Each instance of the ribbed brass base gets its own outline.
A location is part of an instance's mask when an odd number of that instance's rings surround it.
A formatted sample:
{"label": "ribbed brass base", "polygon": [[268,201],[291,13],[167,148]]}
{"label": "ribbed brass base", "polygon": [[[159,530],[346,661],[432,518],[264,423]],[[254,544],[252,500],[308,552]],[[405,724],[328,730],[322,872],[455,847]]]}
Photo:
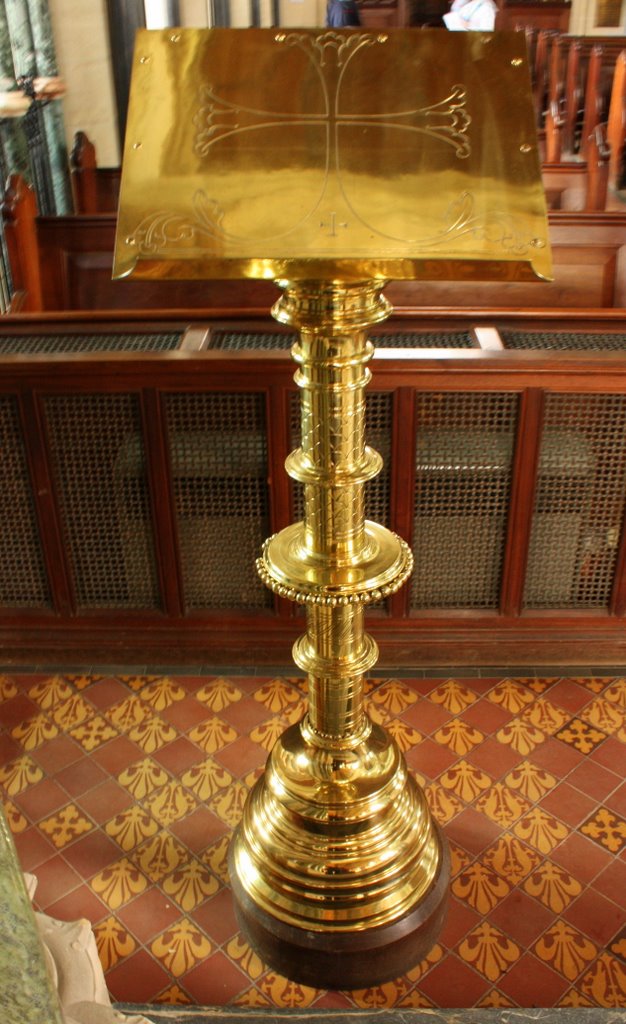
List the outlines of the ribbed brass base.
{"label": "ribbed brass base", "polygon": [[434,946],[444,921],[448,900],[450,867],[447,843],[437,825],[433,826],[440,849],[439,867],[428,891],[398,919],[389,924],[360,931],[340,932],[315,931],[286,924],[263,910],[251,899],[239,879],[234,860],[235,843],[230,845],[229,869],[237,919],[242,933],[264,962],[279,973],[297,982],[318,988],[343,990],[365,988],[399,977],[418,964]]}

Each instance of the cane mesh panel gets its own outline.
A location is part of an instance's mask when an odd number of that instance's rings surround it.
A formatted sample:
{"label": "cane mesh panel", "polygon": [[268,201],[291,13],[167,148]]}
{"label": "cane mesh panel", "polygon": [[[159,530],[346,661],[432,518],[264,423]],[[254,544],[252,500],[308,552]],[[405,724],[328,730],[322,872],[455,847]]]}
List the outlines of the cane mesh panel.
{"label": "cane mesh panel", "polygon": [[158,591],[144,450],[137,396],[126,394],[89,394],[85,395],[48,396],[45,401],[52,464],[63,521],[64,539],[69,553],[77,604],[81,608],[151,609],[158,606]]}
{"label": "cane mesh panel", "polygon": [[603,351],[622,351],[626,349],[626,333],[620,333],[541,331],[519,331],[504,329],[499,330],[505,349],[518,350],[555,350],[588,351],[592,350]]}
{"label": "cane mesh panel", "polygon": [[7,607],[41,608],[50,606],[50,596],[38,531],[16,403],[12,396],[0,397],[0,444],[2,459],[0,463],[2,483],[0,490],[0,515],[3,527],[0,533],[0,605]]}
{"label": "cane mesh panel", "polygon": [[276,331],[272,332],[254,331],[215,330],[211,332],[209,348],[213,349],[228,350],[289,350],[297,338],[297,334],[290,334]]}
{"label": "cane mesh panel", "polygon": [[415,609],[452,607],[482,609],[497,609],[504,552],[517,408],[517,396],[505,394],[426,393],[417,396],[416,474],[414,508],[413,547],[415,566],[411,582],[410,605]]}
{"label": "cane mesh panel", "polygon": [[[367,519],[388,527],[390,523],[391,458],[393,419],[393,401],[391,393],[379,392],[366,392],[365,438],[368,445],[376,450],[383,457],[383,466],[381,471],[376,477],[365,484],[365,514]],[[301,442],[300,397],[299,392],[291,395],[290,420],[290,441],[292,448],[297,448]],[[304,491],[303,486],[294,481],[292,485],[294,516],[295,522],[304,518]]]}
{"label": "cane mesh panel", "polygon": [[178,349],[183,333],[177,332],[150,334],[108,334],[6,335],[0,334],[0,355],[19,354],[27,355],[44,354],[82,353],[116,351],[165,351]]}
{"label": "cane mesh panel", "polygon": [[617,395],[549,395],[547,399],[539,463],[537,487],[526,576],[524,601],[527,608],[605,608],[609,603],[623,515],[626,486],[626,397]]}
{"label": "cane mesh panel", "polygon": [[203,393],[199,394],[172,394],[166,397],[166,408],[173,492],[182,570],[184,598],[187,609],[257,609],[271,607],[271,594],[260,581],[255,569],[255,561],[269,532],[268,465],[264,394]]}
{"label": "cane mesh panel", "polygon": [[[466,331],[384,331],[372,337],[372,341],[377,348],[475,348],[470,332]],[[289,350],[298,336],[274,331],[240,331],[219,329],[211,332],[210,348],[228,350]]]}

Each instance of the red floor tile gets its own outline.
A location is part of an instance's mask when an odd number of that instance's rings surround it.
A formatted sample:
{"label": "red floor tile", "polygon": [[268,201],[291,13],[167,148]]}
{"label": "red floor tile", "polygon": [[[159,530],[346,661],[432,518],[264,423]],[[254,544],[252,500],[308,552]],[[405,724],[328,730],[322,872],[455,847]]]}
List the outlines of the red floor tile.
{"label": "red floor tile", "polygon": [[106,867],[120,859],[120,849],[106,834],[97,829],[63,848],[63,855],[72,868],[84,879],[89,879]]}
{"label": "red floor tile", "polygon": [[614,811],[622,817],[626,819],[626,783],[622,783],[620,787],[603,801],[604,805]]}
{"label": "red floor tile", "polygon": [[264,765],[267,759],[267,751],[247,737],[241,736],[221,750],[216,752],[215,759],[236,776],[242,776],[255,769]]}
{"label": "red floor tile", "polygon": [[449,954],[445,961],[434,966],[419,983],[419,988],[435,1005],[453,1008],[461,1008],[475,1005],[491,986],[490,982],[460,960],[453,954]]}
{"label": "red floor tile", "polygon": [[513,716],[509,711],[487,700],[480,700],[461,713],[460,717],[465,721],[487,734],[495,733],[499,729],[510,721]]}
{"label": "red floor tile", "polygon": [[585,837],[577,833],[571,833],[551,854],[551,860],[562,866],[583,884],[589,884],[611,861],[611,855]]}
{"label": "red floor tile", "polygon": [[77,761],[58,772],[55,777],[55,781],[63,787],[71,797],[77,797],[106,781],[108,777],[106,772],[101,767],[88,757],[83,757],[81,761]]}
{"label": "red floor tile", "polygon": [[593,879],[593,889],[619,905],[626,912],[626,860],[614,859]]}
{"label": "red floor tile", "polygon": [[122,700],[128,696],[128,687],[115,678],[105,678],[92,683],[88,687],[85,693],[90,703],[100,710],[107,709]]}
{"label": "red floor tile", "polygon": [[81,884],[82,878],[65,860],[61,855],[57,854],[45,862],[38,865],[33,872],[38,880],[34,901],[35,906],[39,909],[44,910],[75,889]]}
{"label": "red floor tile", "polygon": [[223,1005],[250,985],[249,979],[222,953],[219,951],[181,977],[181,982],[185,988],[194,998],[199,1005]]}
{"label": "red floor tile", "polygon": [[161,933],[180,917],[180,909],[165,895],[154,887],[134,898],[117,912],[117,917],[125,926],[141,943],[146,944],[156,936]]}
{"label": "red floor tile", "polygon": [[500,835],[501,829],[487,817],[472,808],[467,808],[454,818],[452,822],[447,826],[446,831],[448,838],[473,855],[478,855],[484,850]]}
{"label": "red floor tile", "polygon": [[70,802],[68,795],[64,789],[51,779],[46,778],[18,794],[14,798],[15,802],[32,822],[39,821]]}
{"label": "red floor tile", "polygon": [[603,801],[619,785],[620,777],[590,758],[586,758],[569,773],[567,782],[582,792],[597,800]]}
{"label": "red floor tile", "polygon": [[171,984],[171,977],[161,965],[145,950],[140,950],[113,968],[106,975],[107,986],[114,1000],[136,1003],[144,1003],[153,1001],[156,995]]}
{"label": "red floor tile", "polygon": [[115,780],[108,777],[106,781],[81,795],[77,802],[82,809],[98,824],[102,824],[129,807],[134,802],[132,795]]}
{"label": "red floor tile", "polygon": [[574,828],[586,819],[596,807],[596,801],[577,790],[567,782],[563,782],[552,789],[540,802],[541,807],[567,824]]}
{"label": "red floor tile", "polygon": [[461,938],[481,921],[481,915],[453,896],[450,897],[444,926],[439,938],[439,942],[448,949],[454,948]]}
{"label": "red floor tile", "polygon": [[564,678],[558,681],[550,690],[550,701],[575,715],[582,707],[593,699],[593,694],[583,687],[574,682],[573,680]]}
{"label": "red floor tile", "polygon": [[37,867],[52,857],[56,855],[56,849],[37,828],[32,827],[14,837],[15,844],[22,869],[27,872],[35,873]]}
{"label": "red floor tile", "polygon": [[161,717],[181,731],[186,731],[190,729],[194,726],[210,717],[212,713],[207,707],[201,704],[194,698],[190,696],[183,700],[175,702],[160,712]]}
{"label": "red floor tile", "polygon": [[92,924],[96,924],[108,916],[110,911],[98,898],[87,885],[80,885],[70,893],[47,906],[46,913],[53,918],[64,921],[75,921],[81,918],[87,918]]}
{"label": "red floor tile", "polygon": [[163,765],[165,769],[173,775],[180,774],[193,765],[202,761],[205,755],[198,747],[184,736],[179,736],[177,739],[165,745],[154,753],[154,760]]}
{"label": "red floor tile", "polygon": [[181,821],[172,823],[170,831],[174,834],[194,853],[200,853],[213,843],[229,829],[224,822],[205,807],[201,806],[188,815]]}
{"label": "red floor tile", "polygon": [[514,888],[511,893],[500,902],[490,914],[490,920],[502,931],[524,947],[529,947],[532,943],[550,924],[554,918],[554,914],[535,899],[529,896],[519,888]]}
{"label": "red floor tile", "polygon": [[235,914],[231,892],[227,889],[222,889],[216,896],[200,905],[191,912],[191,917],[198,925],[216,944],[221,945],[238,933],[239,929]]}
{"label": "red floor tile", "polygon": [[524,755],[493,738],[489,738],[484,742],[467,753],[467,759],[477,767],[488,773],[496,782],[524,760]]}
{"label": "red floor tile", "polygon": [[544,1007],[550,1007],[556,1005],[561,996],[570,986],[568,980],[545,964],[532,954],[528,953],[517,961],[497,984],[501,991],[509,996],[519,1005],[524,1004],[528,997],[529,987],[532,983],[533,995],[533,1005]]}
{"label": "red floor tile", "polygon": [[623,911],[612,901],[608,900],[593,889],[586,889],[577,900],[572,903],[563,913],[563,917],[580,931],[587,935],[595,942],[602,946],[607,944],[620,931],[624,923]]}
{"label": "red floor tile", "polygon": [[593,761],[605,767],[618,774],[623,778],[626,773],[626,743],[623,743],[613,737],[608,737],[590,756]]}
{"label": "red floor tile", "polygon": [[20,693],[15,696],[4,701],[0,705],[0,725],[9,732],[15,727],[41,713],[41,709],[39,705],[30,699],[24,694]]}
{"label": "red floor tile", "polygon": [[434,740],[426,738],[417,746],[406,752],[406,759],[410,768],[430,779],[434,780],[457,760],[457,755],[445,747],[441,747]]}
{"label": "red floor tile", "polygon": [[33,752],[33,757],[45,771],[52,775],[85,758],[85,750],[73,739],[65,735],[61,735],[42,745]]}

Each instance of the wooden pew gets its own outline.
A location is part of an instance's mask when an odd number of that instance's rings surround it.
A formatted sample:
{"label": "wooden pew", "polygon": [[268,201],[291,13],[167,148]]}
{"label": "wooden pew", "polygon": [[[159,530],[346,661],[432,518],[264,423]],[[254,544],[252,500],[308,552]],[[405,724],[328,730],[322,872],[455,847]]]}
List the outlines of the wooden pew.
{"label": "wooden pew", "polygon": [[98,167],[95,147],[84,131],[77,131],[74,137],[70,158],[70,175],[75,214],[88,214],[116,212],[119,198],[120,180],[120,167],[106,168]]}

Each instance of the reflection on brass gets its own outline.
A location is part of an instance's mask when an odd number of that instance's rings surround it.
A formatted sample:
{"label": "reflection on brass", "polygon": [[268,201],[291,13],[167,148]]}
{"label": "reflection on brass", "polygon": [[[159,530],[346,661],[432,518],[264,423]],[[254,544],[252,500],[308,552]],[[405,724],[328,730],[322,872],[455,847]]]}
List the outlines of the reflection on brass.
{"label": "reflection on brass", "polygon": [[114,276],[202,278],[207,277],[307,278],[326,279],[354,280],[404,278],[520,279],[551,276],[544,203],[531,104],[527,102],[529,77],[523,33],[446,33],[438,30],[344,31],[206,30],[138,32],[123,168]]}

